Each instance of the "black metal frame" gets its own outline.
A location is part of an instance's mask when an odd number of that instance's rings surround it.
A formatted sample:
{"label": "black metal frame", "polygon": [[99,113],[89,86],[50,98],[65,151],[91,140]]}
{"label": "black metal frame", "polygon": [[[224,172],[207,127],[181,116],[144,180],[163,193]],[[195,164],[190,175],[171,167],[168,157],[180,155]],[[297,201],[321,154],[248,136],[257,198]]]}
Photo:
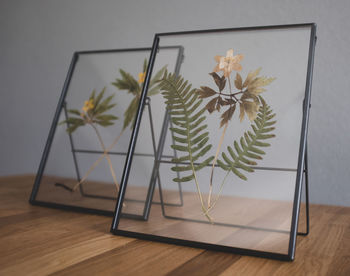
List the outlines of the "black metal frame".
{"label": "black metal frame", "polygon": [[[144,85],[132,135],[130,141],[126,163],[124,169],[113,221],[111,227],[111,231],[113,234],[175,244],[189,246],[206,249],[229,252],[243,255],[247,255],[289,261],[294,260],[295,252],[296,237],[298,232],[298,226],[303,176],[305,173],[306,209],[306,232],[298,234],[306,236],[309,232],[309,201],[307,161],[306,146],[307,132],[311,95],[311,87],[313,68],[315,44],[316,42],[316,24],[312,23],[306,23],[304,24],[298,24],[248,27],[219,29],[190,31],[156,34],[154,40],[148,66]],[[149,83],[154,65],[160,37],[165,36],[194,34],[220,32],[235,31],[248,31],[263,30],[282,29],[301,28],[304,27],[310,27],[310,37],[305,94],[303,109],[303,114],[300,139],[297,172],[292,214],[290,234],[288,254],[284,254],[232,247],[167,237],[122,230],[118,229],[119,222],[122,215],[122,207],[135,148],[143,110],[147,93]],[[162,149],[162,144],[157,148],[157,156],[160,156]],[[152,187],[150,187],[150,195],[147,201],[151,202]],[[157,164],[152,174],[157,175]],[[164,122],[163,126],[168,123]]]}
{"label": "black metal frame", "polygon": [[[110,211],[92,208],[49,202],[35,199],[39,190],[41,179],[43,175],[45,167],[57,126],[60,115],[63,109],[65,116],[67,117],[66,103],[65,101],[70,82],[80,55],[91,54],[119,53],[124,52],[132,52],[151,51],[153,48],[127,48],[123,49],[114,49],[102,50],[84,51],[74,52],[72,60],[67,75],[56,110],[42,157],[35,180],[29,202],[33,205],[60,209],[85,213],[89,213],[113,217],[114,212]],[[69,133],[69,137],[77,179],[80,182],[80,174],[76,156],[76,152],[90,153],[95,154],[103,154],[103,151],[94,151],[75,149],[72,135]],[[147,105],[150,118],[150,125],[154,154],[156,149],[150,99],[148,98],[144,105]],[[183,55],[183,46],[166,46],[159,49],[177,49],[178,51],[177,62],[175,68],[179,67],[182,61]],[[117,198],[86,193],[80,184],[79,189],[82,196],[107,200],[117,200]],[[180,203],[178,204],[166,203],[166,205],[176,205],[183,206],[181,183],[179,183],[179,191]],[[125,217],[140,219],[145,219],[144,215],[126,214],[122,214]],[[70,189],[63,184],[59,183],[55,183],[55,185],[69,190]],[[109,152],[109,154],[126,155],[128,153],[115,152]],[[140,200],[145,203],[144,210],[148,209],[146,200],[144,201]],[[134,199],[125,199],[129,201],[140,201]],[[154,204],[160,204],[160,202],[151,202]],[[133,153],[136,155],[143,155],[141,154]]]}

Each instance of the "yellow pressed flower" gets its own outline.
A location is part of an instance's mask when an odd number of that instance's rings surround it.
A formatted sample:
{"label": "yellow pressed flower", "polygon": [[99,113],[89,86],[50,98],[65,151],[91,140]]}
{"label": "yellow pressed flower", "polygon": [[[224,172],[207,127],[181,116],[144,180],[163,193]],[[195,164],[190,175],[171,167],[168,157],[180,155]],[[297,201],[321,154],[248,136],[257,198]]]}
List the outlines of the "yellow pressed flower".
{"label": "yellow pressed flower", "polygon": [[138,80],[139,83],[143,83],[145,79],[146,73],[144,72],[142,72],[138,74],[139,79]]}
{"label": "yellow pressed flower", "polygon": [[218,64],[216,66],[213,71],[216,72],[223,71],[225,77],[229,77],[229,76],[233,70],[237,71],[241,71],[242,69],[240,62],[243,58],[243,55],[237,55],[233,56],[233,49],[229,49],[226,54],[226,58],[225,56],[215,56],[215,60]]}
{"label": "yellow pressed flower", "polygon": [[89,100],[84,102],[84,106],[82,108],[83,111],[86,112],[89,110],[94,108],[94,104],[92,99]]}

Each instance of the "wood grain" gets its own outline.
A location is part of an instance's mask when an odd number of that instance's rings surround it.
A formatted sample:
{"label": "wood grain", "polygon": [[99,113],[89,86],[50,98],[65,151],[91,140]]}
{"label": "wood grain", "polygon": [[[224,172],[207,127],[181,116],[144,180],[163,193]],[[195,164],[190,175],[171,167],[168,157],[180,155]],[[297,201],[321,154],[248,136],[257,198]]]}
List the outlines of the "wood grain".
{"label": "wood grain", "polygon": [[[346,207],[311,205],[311,234],[306,237],[298,237],[296,253],[296,258],[294,262],[284,262],[217,252],[116,236],[109,234],[111,218],[70,212],[40,207],[31,206],[28,201],[34,179],[32,175],[0,177],[0,275],[47,275],[51,274],[64,275],[246,275],[350,275],[350,208]],[[222,233],[227,238],[237,233]],[[182,229],[167,226],[175,232]],[[302,217],[300,229],[304,229],[304,222]],[[284,221],[278,218],[273,223],[280,223]],[[139,227],[135,224],[130,223],[130,227]],[[158,228],[160,232],[165,230]]]}

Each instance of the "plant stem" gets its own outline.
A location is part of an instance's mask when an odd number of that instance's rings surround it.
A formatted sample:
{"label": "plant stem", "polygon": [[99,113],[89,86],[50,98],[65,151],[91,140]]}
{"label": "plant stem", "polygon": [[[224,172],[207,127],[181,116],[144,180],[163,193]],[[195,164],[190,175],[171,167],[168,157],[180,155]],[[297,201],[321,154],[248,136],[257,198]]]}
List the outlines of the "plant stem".
{"label": "plant stem", "polygon": [[242,94],[246,91],[240,91],[235,93],[229,94],[216,92],[216,94],[218,94],[224,96],[235,97],[237,95]]}
{"label": "plant stem", "polygon": [[[210,208],[211,204],[211,200],[213,188],[213,179],[215,167],[220,151],[224,138],[227,129],[228,123],[227,121],[224,127],[224,128],[224,129],[219,142],[214,160],[213,160],[211,172],[209,187],[208,202],[207,201],[208,206],[208,210]],[[235,94],[240,93],[241,93],[241,91],[234,94],[233,93],[232,95],[232,90],[230,78],[228,75],[227,80],[228,78],[229,88],[229,92],[230,92],[229,96],[233,97],[237,100],[235,96]]]}
{"label": "plant stem", "polygon": [[231,85],[230,76],[228,76],[227,78],[228,80],[229,86],[230,96],[232,94],[232,90]]}
{"label": "plant stem", "polygon": [[225,176],[220,186],[220,188],[218,194],[213,203],[207,210],[208,212],[212,209],[213,209],[221,195],[224,185],[228,176],[230,172],[231,171],[228,171]]}
{"label": "plant stem", "polygon": [[218,156],[219,156],[220,151],[223,141],[227,129],[228,123],[227,121],[226,123],[219,142],[215,157],[212,164],[211,174],[209,187],[208,204],[208,208],[210,208],[211,199],[213,187],[213,181],[214,171]]}
{"label": "plant stem", "polygon": [[[73,191],[75,191],[78,187],[80,185],[86,180],[89,175],[95,168],[103,159],[108,153],[117,143],[124,132],[124,130],[123,129],[120,133],[109,147],[105,150],[89,169],[77,184],[73,187]],[[117,185],[117,192],[119,191],[119,187]]]}
{"label": "plant stem", "polygon": [[[108,162],[110,170],[111,173],[115,184],[118,190],[119,190],[119,184],[116,178],[116,177],[112,164],[110,157],[107,152],[106,154],[106,158]],[[106,149],[106,148],[103,141],[101,136],[96,126],[92,123],[91,124],[91,125],[94,129],[97,135],[102,148],[105,153]]]}
{"label": "plant stem", "polygon": [[196,186],[197,190],[200,200],[203,213],[206,216],[210,223],[213,223],[213,221],[209,214],[208,215],[208,211],[205,207],[205,206],[202,195],[200,189],[199,185],[195,171],[194,166],[192,161],[191,160],[191,165],[193,173]]}

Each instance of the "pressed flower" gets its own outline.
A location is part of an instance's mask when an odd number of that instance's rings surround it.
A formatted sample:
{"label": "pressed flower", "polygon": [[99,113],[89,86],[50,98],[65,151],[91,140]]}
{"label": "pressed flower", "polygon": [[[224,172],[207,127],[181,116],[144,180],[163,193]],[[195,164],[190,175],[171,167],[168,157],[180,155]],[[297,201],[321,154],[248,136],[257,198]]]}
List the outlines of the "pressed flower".
{"label": "pressed flower", "polygon": [[237,55],[233,56],[233,49],[229,49],[226,54],[226,56],[215,56],[215,60],[218,64],[216,66],[213,71],[216,72],[223,71],[225,77],[229,77],[229,76],[233,70],[237,71],[241,71],[242,69],[240,62],[243,58],[243,55]]}
{"label": "pressed flower", "polygon": [[139,79],[138,80],[139,83],[143,83],[144,82],[146,73],[144,72],[142,72],[138,74]]}
{"label": "pressed flower", "polygon": [[83,111],[86,112],[89,110],[94,108],[94,104],[92,99],[89,100],[84,102],[84,106],[82,108]]}

